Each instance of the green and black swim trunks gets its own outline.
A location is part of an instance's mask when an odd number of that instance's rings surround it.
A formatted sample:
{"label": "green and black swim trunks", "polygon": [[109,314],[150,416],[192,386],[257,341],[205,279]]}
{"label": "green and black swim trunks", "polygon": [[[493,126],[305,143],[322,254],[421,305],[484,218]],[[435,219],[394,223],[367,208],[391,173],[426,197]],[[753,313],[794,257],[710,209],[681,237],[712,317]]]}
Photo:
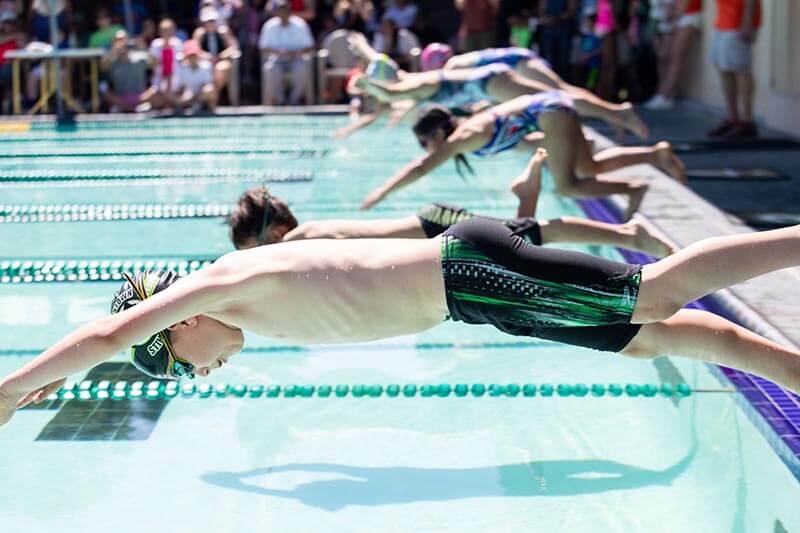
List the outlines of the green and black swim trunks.
{"label": "green and black swim trunks", "polygon": [[453,225],[463,221],[477,218],[497,222],[507,227],[515,234],[532,244],[542,245],[540,226],[536,218],[526,217],[510,219],[502,219],[478,215],[462,208],[442,203],[427,204],[417,212],[417,216],[421,222],[423,231],[428,238],[440,235]]}
{"label": "green and black swim trunks", "polygon": [[472,324],[490,324],[509,334],[542,338],[604,351],[617,352],[623,349],[637,333],[641,325],[630,324],[641,278],[641,266],[611,261],[586,254],[531,245],[503,225],[486,219],[475,218],[454,225],[444,232],[442,239],[442,267],[448,307],[451,319]]}

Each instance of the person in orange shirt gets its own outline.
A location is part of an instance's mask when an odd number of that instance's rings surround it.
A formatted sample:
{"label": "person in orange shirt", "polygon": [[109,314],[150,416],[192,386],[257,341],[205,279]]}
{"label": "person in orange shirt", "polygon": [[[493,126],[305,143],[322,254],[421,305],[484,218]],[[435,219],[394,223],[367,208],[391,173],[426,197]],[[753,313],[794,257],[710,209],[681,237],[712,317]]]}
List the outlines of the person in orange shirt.
{"label": "person in orange shirt", "polygon": [[711,60],[720,72],[728,115],[722,123],[708,133],[710,137],[728,138],[755,137],[759,134],[752,115],[755,86],[752,74],[752,48],[761,20],[760,0],[717,0],[717,17],[715,23],[715,34],[712,46]]}

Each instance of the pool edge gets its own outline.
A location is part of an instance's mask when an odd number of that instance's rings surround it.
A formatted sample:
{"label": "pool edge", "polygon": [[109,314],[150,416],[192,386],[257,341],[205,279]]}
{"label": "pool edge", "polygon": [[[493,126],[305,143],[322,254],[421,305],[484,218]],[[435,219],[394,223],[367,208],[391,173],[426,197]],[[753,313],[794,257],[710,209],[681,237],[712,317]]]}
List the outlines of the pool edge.
{"label": "pool edge", "polygon": [[[735,395],[735,401],[799,482],[800,480],[800,402],[787,391],[764,379],[744,372],[713,364],[706,363],[712,374],[722,385],[735,387],[741,394]],[[711,295],[689,305],[694,308],[712,311],[769,338],[782,337],[781,341],[795,346],[790,340],[758,313],[727,291],[719,291],[723,294]],[[621,207],[609,199],[584,199],[576,201],[589,218],[611,223],[621,222]],[[653,258],[639,252],[617,248],[625,260],[632,263],[652,263]],[[793,409],[787,414],[786,406]]]}

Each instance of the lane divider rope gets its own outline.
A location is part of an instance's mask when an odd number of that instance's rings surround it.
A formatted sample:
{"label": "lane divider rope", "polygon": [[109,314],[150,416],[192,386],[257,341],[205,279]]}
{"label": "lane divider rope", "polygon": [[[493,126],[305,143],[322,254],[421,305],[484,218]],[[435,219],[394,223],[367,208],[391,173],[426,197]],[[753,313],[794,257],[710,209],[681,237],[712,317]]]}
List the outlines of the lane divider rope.
{"label": "lane divider rope", "polygon": [[413,397],[432,398],[455,397],[519,397],[523,398],[542,397],[640,397],[644,398],[665,397],[687,397],[697,393],[735,393],[735,389],[692,389],[687,383],[637,384],[583,384],[485,383],[431,384],[337,384],[303,385],[255,384],[247,385],[179,383],[175,381],[134,381],[105,381],[94,382],[86,380],[80,383],[68,382],[58,391],[47,397],[51,400],[81,400],[86,401],[110,399],[114,400],[188,398],[206,399],[211,398],[342,398]]}
{"label": "lane divider rope", "polygon": [[73,169],[30,171],[6,171],[0,170],[0,182],[56,181],[63,180],[117,180],[140,179],[187,178],[228,178],[240,180],[289,181],[310,181],[315,173],[311,170],[273,171],[231,171],[216,169],[191,169],[181,168],[149,169],[94,169]]}
{"label": "lane divider rope", "polygon": [[0,159],[5,159],[23,157],[50,158],[57,157],[88,157],[140,156],[177,155],[204,155],[227,154],[243,155],[252,154],[264,154],[277,155],[289,158],[321,158],[326,156],[330,153],[330,149],[281,149],[256,147],[192,146],[137,145],[136,148],[111,148],[97,147],[71,148],[65,151],[45,150],[37,147],[29,149],[19,148],[0,151]]}
{"label": "lane divider rope", "polygon": [[37,283],[86,281],[95,282],[121,281],[124,273],[133,274],[146,270],[174,270],[182,276],[200,269],[212,263],[216,258],[207,258],[189,259],[148,259],[107,260],[94,259],[28,260],[0,261],[0,283],[26,284]]}
{"label": "lane divider rope", "polygon": [[0,205],[0,223],[57,222],[71,222],[125,220],[196,218],[227,217],[231,211],[231,206],[226,204],[19,204],[17,205]]}

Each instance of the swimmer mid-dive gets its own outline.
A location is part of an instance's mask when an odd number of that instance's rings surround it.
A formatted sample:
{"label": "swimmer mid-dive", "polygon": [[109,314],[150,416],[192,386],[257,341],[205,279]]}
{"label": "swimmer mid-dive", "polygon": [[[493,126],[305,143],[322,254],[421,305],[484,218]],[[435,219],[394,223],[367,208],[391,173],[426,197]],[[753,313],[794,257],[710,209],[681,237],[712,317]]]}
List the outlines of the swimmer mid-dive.
{"label": "swimmer mid-dive", "polygon": [[512,184],[511,190],[519,200],[515,218],[501,219],[482,216],[461,208],[445,204],[430,204],[421,208],[416,215],[386,219],[340,219],[316,220],[299,223],[283,199],[271,195],[265,187],[254,187],[243,194],[229,218],[231,239],[238,250],[261,245],[305,239],[331,238],[336,239],[359,238],[430,238],[441,234],[449,227],[464,220],[475,218],[485,218],[499,222],[512,229],[514,234],[533,244],[570,243],[602,244],[642,251],[658,258],[674,252],[674,248],[661,236],[638,219],[622,224],[611,224],[569,216],[548,220],[536,220],[535,216],[540,189],[541,167],[547,153],[541,148],[530,160],[525,170]]}
{"label": "swimmer mid-dive", "polygon": [[554,90],[548,92],[516,98],[465,119],[459,119],[448,110],[438,106],[429,108],[412,127],[419,143],[428,152],[404,167],[365,198],[361,208],[368,209],[382,200],[390,193],[417,180],[452,158],[459,164],[469,152],[479,156],[489,156],[517,147],[530,150],[543,143],[549,154],[548,162],[558,193],[567,197],[584,198],[623,194],[628,196],[627,219],[637,210],[648,187],[643,180],[615,179],[598,175],[635,164],[650,164],[661,168],[677,180],[685,184],[686,177],[683,163],[674,154],[668,142],[661,142],[649,147],[616,147],[607,149],[593,156],[576,117],[572,101],[566,92]]}
{"label": "swimmer mid-dive", "polygon": [[317,239],[289,242],[228,253],[210,266],[181,278],[170,272],[144,272],[131,277],[116,291],[109,314],[77,329],[0,382],[0,425],[9,422],[18,406],[43,399],[62,384],[66,376],[86,370],[127,349],[135,365],[152,377],[206,376],[243,347],[243,330],[302,344],[359,342],[418,333],[450,319],[471,324],[489,324],[512,335],[538,337],[641,358],[675,355],[710,361],[758,374],[800,393],[800,352],[768,340],[710,312],[681,309],[688,302],[725,287],[771,271],[800,265],[800,226],[703,240],[654,263],[642,266],[611,261],[585,254],[533,246],[498,222],[474,218],[449,227],[442,236],[426,239]]}
{"label": "swimmer mid-dive", "polygon": [[603,99],[586,89],[567,83],[550,67],[548,63],[532,50],[518,47],[492,48],[452,56],[440,67],[447,70],[471,68],[475,68],[492,64],[505,64],[525,78],[545,84],[554,89],[559,89],[568,93],[578,101],[586,100],[593,103],[609,112],[618,114],[620,119],[627,120],[633,127],[634,133],[644,140],[649,134],[646,125],[635,113],[633,105],[629,102],[614,104]]}
{"label": "swimmer mid-dive", "polygon": [[[523,95],[539,93],[561,88],[570,94],[578,115],[600,119],[616,127],[629,131],[642,139],[647,139],[648,133],[646,125],[636,113],[631,104],[612,104],[584,90],[580,90],[557,80],[546,82],[538,81],[547,77],[531,79],[520,74],[506,62],[498,60],[486,63],[476,68],[440,69],[423,72],[409,72],[399,71],[397,81],[384,81],[361,75],[353,80],[356,86],[385,101],[406,100],[410,99],[438,104],[453,108],[463,108],[482,102],[501,103]],[[359,34],[355,34],[350,37],[352,50],[369,61],[376,61],[381,56],[371,48],[364,37]]]}

